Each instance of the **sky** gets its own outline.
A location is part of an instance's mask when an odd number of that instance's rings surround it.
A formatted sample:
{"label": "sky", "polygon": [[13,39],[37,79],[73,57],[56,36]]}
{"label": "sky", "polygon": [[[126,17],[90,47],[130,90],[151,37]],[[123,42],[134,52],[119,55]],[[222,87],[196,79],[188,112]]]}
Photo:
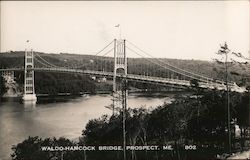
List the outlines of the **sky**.
{"label": "sky", "polygon": [[[187,59],[212,60],[221,45],[226,42],[231,50],[237,52],[241,52],[244,56],[249,57],[250,35],[250,23],[249,16],[250,1],[241,1],[72,1],[0,1],[1,7],[1,44],[0,48],[1,52],[23,50],[27,47],[26,41],[29,40],[29,47],[36,51],[51,53],[94,54],[104,47],[115,38],[119,38],[119,28],[115,25],[120,24],[121,34],[123,38],[135,44],[142,49],[155,57]],[[137,57],[129,52],[131,57]]]}

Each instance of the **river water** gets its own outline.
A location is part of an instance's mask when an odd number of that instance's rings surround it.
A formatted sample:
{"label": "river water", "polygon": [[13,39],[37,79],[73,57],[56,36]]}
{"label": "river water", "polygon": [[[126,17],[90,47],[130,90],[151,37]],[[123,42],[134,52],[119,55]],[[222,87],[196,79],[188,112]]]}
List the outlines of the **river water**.
{"label": "river water", "polygon": [[[104,114],[112,115],[112,111],[104,106],[108,106],[112,103],[110,95],[92,95],[88,96],[73,98],[67,98],[67,101],[60,102],[60,100],[50,100],[46,99],[37,101],[39,102],[35,105],[28,104],[21,104],[18,100],[10,98],[1,102],[0,103],[0,160],[9,160],[11,152],[11,146],[21,142],[29,136],[52,137],[65,137],[71,139],[76,139],[80,136],[82,131],[87,123],[90,119],[97,118]],[[139,107],[143,107],[147,108],[154,107],[161,105],[165,102],[168,103],[172,100],[172,95],[160,96],[162,97],[156,96],[150,97],[152,96],[134,95],[128,97],[128,107],[135,108]]]}

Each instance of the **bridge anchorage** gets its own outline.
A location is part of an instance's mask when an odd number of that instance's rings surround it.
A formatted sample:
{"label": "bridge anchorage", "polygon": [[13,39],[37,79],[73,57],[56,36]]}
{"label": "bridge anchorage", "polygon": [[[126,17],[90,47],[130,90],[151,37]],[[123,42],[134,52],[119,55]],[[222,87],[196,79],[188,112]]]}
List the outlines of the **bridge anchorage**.
{"label": "bridge anchorage", "polygon": [[33,50],[29,51],[26,48],[25,53],[25,62],[24,79],[24,94],[22,98],[23,100],[23,102],[31,102],[36,103],[37,99],[35,92],[34,79],[34,61]]}

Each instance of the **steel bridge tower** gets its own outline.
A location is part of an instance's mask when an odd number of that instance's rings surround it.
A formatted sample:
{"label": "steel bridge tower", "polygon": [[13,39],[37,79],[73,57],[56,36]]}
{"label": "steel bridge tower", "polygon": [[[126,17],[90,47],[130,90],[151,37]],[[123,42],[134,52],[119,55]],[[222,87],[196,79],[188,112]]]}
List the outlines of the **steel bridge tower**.
{"label": "steel bridge tower", "polygon": [[[127,93],[125,93],[126,91],[126,87],[127,81],[126,83],[127,69],[127,60],[125,46],[125,40],[123,39],[118,39],[120,40],[115,39],[114,42],[114,63],[113,88],[113,115],[114,113],[114,109],[116,108],[120,108],[124,106],[125,103],[126,105],[126,99]],[[117,74],[123,75],[122,76],[122,78],[117,79]]]}
{"label": "steel bridge tower", "polygon": [[37,98],[35,93],[34,78],[34,63],[33,54],[33,50],[29,51],[26,48],[25,53],[25,63],[24,80],[24,90],[23,101],[26,102],[30,101],[36,103]]}
{"label": "steel bridge tower", "polygon": [[[126,160],[126,126],[125,124],[126,120],[127,100],[127,94],[128,96],[127,87],[127,59],[125,41],[126,43],[125,39],[121,39],[117,40],[115,38],[114,43],[114,66],[113,85],[113,115],[114,113],[114,109],[117,108],[122,108],[123,120],[122,125],[123,123],[123,159]],[[122,76],[122,78],[117,79],[117,74],[123,75]]]}

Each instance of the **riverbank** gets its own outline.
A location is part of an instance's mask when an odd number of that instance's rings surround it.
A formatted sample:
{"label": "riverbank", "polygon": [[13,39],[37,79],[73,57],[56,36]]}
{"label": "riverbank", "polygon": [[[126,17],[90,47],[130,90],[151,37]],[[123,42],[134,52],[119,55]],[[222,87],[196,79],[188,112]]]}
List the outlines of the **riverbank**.
{"label": "riverbank", "polygon": [[[106,91],[101,91],[97,93],[82,92],[78,94],[66,93],[60,93],[51,95],[49,94],[36,94],[36,95],[38,99],[37,103],[48,101],[50,103],[54,101],[54,102],[58,102],[62,101],[66,102],[68,99],[72,99],[81,97],[85,97],[97,95],[112,95],[112,92]],[[184,91],[166,91],[158,92],[150,91],[152,92],[133,91],[129,91],[129,95],[135,97],[139,97],[158,98],[162,98],[166,97],[173,98],[177,96],[187,96],[192,95],[192,92]],[[0,102],[3,101],[9,101],[9,100],[13,101],[17,101],[21,102],[22,100],[22,95],[20,94],[16,95],[10,96],[4,96],[0,98]]]}

